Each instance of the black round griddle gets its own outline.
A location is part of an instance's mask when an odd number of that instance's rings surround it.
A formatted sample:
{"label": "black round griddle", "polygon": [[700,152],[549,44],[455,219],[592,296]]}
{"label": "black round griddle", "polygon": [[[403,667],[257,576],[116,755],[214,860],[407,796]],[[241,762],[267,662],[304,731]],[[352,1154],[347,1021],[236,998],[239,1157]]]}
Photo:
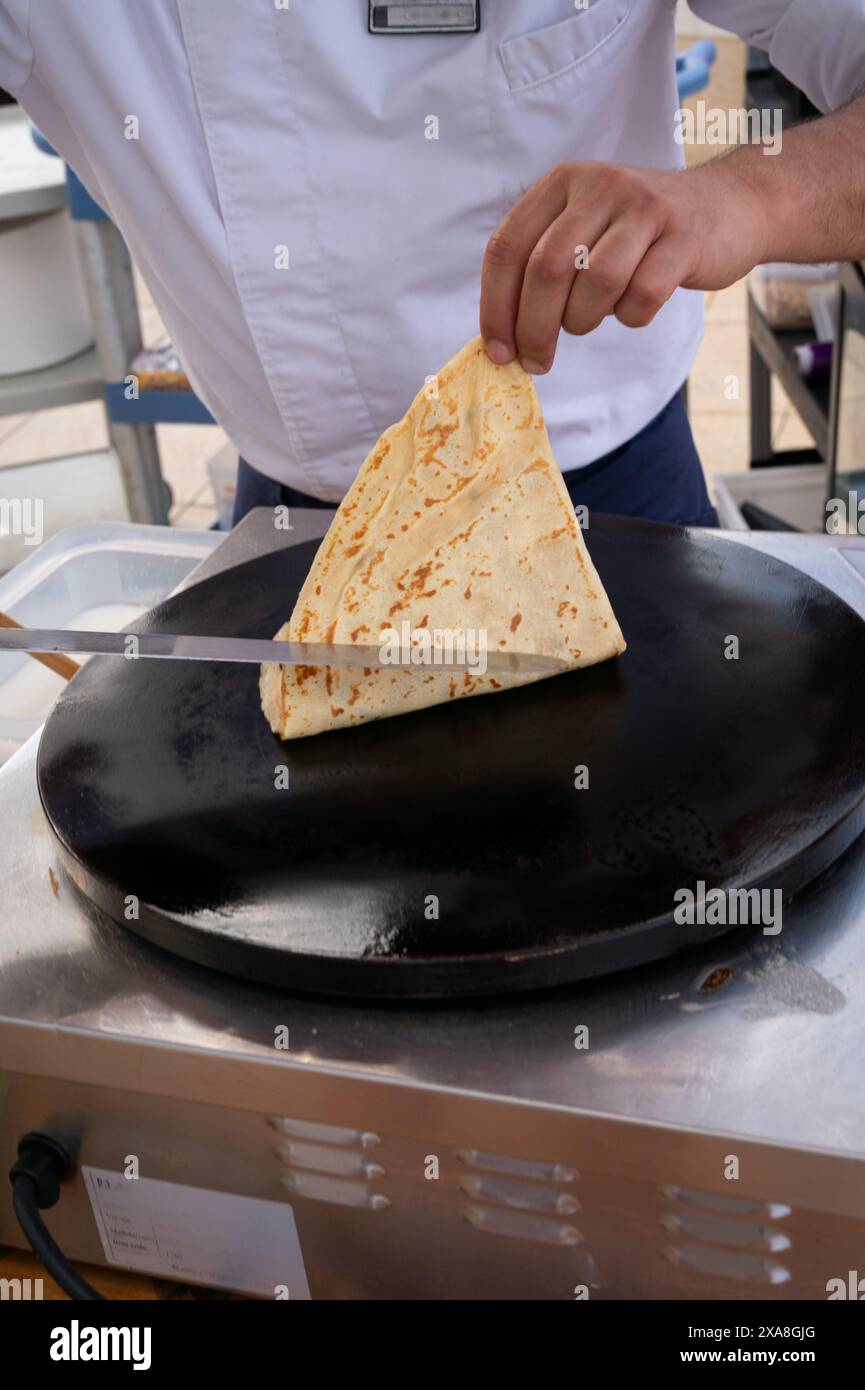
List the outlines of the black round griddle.
{"label": "black round griddle", "polygon": [[[630,646],[620,659],[523,688],[284,744],[272,735],[259,709],[257,667],[212,663],[94,659],[62,694],[40,741],[38,776],[42,801],[68,872],[88,897],[118,922],[172,952],[220,970],[295,989],[377,996],[421,997],[536,988],[623,969],[719,935],[725,927],[676,923],[674,893],[682,888],[770,887],[789,895],[827,867],[865,825],[865,721],[862,717],[865,623],[838,598],[794,569],[714,534],[625,519],[593,517],[586,539]],[[307,544],[254,560],[170,599],[141,621],[140,630],[270,637],[289,614],[317,547]],[[589,789],[574,787],[576,766],[588,766]],[[724,656],[735,636],[739,660]]]}

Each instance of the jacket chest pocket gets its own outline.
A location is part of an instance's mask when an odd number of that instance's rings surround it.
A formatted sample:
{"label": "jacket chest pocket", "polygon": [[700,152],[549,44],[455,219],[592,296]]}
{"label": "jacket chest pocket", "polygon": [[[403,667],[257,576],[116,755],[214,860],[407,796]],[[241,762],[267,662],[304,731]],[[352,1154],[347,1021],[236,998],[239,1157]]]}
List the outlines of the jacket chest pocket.
{"label": "jacket chest pocket", "polygon": [[540,30],[501,40],[499,52],[508,88],[512,95],[529,97],[535,94],[553,96],[564,93],[571,84],[580,82],[606,63],[608,57],[618,50],[628,28],[632,0],[596,0],[592,5]]}

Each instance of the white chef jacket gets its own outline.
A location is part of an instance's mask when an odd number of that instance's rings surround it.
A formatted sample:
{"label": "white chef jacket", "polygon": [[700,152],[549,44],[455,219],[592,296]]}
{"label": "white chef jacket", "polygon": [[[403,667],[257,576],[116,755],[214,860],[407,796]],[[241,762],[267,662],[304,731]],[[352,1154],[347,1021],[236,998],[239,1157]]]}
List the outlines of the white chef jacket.
{"label": "white chef jacket", "polygon": [[[583,11],[570,0],[484,0],[479,34],[376,37],[367,33],[368,0],[0,0],[0,85],[13,93],[121,229],[199,394],[246,458],[262,472],[325,500],[339,500],[377,436],[403,414],[424,382],[477,330],[480,271],[486,241],[504,214],[543,173],[561,161],[598,160],[670,168],[683,156],[675,137],[674,0],[597,0]],[[701,295],[679,290],[648,327],[629,330],[611,318],[586,338],[562,337],[552,373],[537,381],[554,447],[563,470],[585,465],[636,434],[667,403],[688,373],[703,328]],[[825,112],[849,100],[865,78],[865,0],[693,0],[693,10],[769,51],[772,60]]]}

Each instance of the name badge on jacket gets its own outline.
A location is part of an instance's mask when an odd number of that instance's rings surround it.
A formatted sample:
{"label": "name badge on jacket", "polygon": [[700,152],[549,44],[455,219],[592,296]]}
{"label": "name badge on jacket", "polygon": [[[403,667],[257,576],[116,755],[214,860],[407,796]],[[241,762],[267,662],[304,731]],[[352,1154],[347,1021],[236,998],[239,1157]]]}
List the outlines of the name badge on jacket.
{"label": "name badge on jacket", "polygon": [[478,32],[480,25],[480,0],[443,0],[439,3],[430,3],[426,0],[405,0],[401,3],[378,3],[374,0],[369,1],[369,32],[375,34],[388,34],[392,35],[464,33]]}

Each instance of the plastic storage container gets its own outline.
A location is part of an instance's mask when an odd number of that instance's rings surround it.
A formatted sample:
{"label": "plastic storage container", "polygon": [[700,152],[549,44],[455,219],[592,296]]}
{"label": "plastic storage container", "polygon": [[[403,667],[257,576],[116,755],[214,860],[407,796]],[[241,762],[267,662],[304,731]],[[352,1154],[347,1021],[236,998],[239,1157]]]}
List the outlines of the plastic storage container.
{"label": "plastic storage container", "polygon": [[744,470],[740,472],[716,475],[710,480],[722,528],[738,530],[750,529],[739,507],[744,502],[751,502],[801,530],[816,533],[825,531],[826,469],[823,464],[770,467]]}
{"label": "plastic storage container", "polygon": [[15,106],[0,113],[0,305],[0,375],[13,375],[44,369],[81,353],[94,339],[80,262],[66,206],[63,164],[36,148],[27,117]]}
{"label": "plastic storage container", "polygon": [[[224,538],[220,533],[127,524],[98,522],[79,525],[57,534],[0,580],[0,608],[24,626],[119,631],[173,592]],[[41,726],[66,681],[26,654],[0,653],[0,764],[6,760]]]}
{"label": "plastic storage container", "polygon": [[41,370],[82,353],[93,341],[93,331],[70,221],[65,212],[0,223],[0,303],[4,304],[0,333],[0,377]]}

